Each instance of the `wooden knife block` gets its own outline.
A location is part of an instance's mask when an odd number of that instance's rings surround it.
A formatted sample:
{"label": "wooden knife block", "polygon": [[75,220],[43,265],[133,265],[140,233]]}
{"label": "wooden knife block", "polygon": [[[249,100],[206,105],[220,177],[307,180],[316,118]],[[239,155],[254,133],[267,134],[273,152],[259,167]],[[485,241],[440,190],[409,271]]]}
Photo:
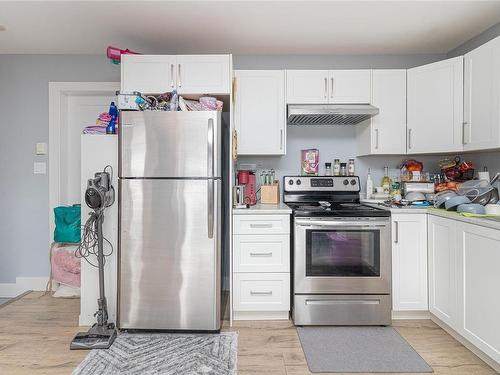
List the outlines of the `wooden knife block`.
{"label": "wooden knife block", "polygon": [[280,182],[276,181],[271,185],[261,185],[261,203],[264,204],[279,204],[280,202],[280,198],[279,183]]}

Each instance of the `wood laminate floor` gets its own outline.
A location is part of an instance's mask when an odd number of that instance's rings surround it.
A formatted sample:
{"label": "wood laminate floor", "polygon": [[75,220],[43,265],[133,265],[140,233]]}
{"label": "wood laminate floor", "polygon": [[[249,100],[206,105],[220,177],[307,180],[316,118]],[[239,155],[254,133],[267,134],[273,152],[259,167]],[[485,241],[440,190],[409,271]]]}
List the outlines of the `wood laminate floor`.
{"label": "wood laminate floor", "polygon": [[[15,375],[70,374],[73,370],[86,355],[86,351],[69,351],[69,344],[74,334],[83,329],[78,327],[79,299],[57,299],[34,292],[0,308],[0,375]],[[309,373],[295,328],[290,321],[254,322],[236,322],[232,329],[225,323],[224,330],[239,331],[238,375],[260,374],[304,375]],[[395,321],[394,325],[402,335],[434,369],[436,375],[492,375],[497,373],[430,320],[422,321]]]}

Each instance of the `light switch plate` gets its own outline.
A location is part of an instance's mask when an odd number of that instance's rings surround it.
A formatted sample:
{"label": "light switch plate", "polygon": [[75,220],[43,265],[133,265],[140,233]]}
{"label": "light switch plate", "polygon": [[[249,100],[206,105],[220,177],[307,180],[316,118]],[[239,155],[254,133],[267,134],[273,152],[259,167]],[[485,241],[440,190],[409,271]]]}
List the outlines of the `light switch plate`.
{"label": "light switch plate", "polygon": [[34,168],[33,173],[36,174],[46,174],[46,163],[44,162],[34,162]]}
{"label": "light switch plate", "polygon": [[46,155],[47,153],[47,143],[43,142],[39,142],[37,143],[36,144],[36,155]]}

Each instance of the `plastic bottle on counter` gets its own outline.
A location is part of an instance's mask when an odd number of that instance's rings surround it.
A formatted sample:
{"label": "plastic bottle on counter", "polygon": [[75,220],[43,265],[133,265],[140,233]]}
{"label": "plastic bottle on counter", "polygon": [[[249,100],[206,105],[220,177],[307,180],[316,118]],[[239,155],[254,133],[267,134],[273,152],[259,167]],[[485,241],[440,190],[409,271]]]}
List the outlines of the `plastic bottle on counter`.
{"label": "plastic bottle on counter", "polygon": [[354,176],[355,174],[355,163],[354,159],[349,159],[348,166],[348,175],[350,176]]}
{"label": "plastic bottle on counter", "polygon": [[384,169],[384,177],[383,177],[381,185],[384,193],[388,194],[390,193],[391,183],[391,182],[388,171],[388,166],[385,166]]}
{"label": "plastic bottle on counter", "polygon": [[333,171],[333,175],[336,176],[340,176],[340,161],[339,159],[335,159],[334,162]]}
{"label": "plastic bottle on counter", "polygon": [[371,170],[369,167],[368,172],[366,184],[366,198],[369,199],[372,197],[374,190],[373,181],[371,175]]}
{"label": "plastic bottle on counter", "polygon": [[111,102],[108,113],[111,117],[111,118],[106,128],[106,133],[109,134],[115,134],[116,132],[116,123],[118,115],[118,109],[115,104],[114,102]]}

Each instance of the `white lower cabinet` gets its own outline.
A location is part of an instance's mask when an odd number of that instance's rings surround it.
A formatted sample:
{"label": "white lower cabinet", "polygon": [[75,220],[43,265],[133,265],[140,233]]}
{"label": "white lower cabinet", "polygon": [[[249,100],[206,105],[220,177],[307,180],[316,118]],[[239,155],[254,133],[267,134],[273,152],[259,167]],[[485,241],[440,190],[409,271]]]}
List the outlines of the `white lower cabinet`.
{"label": "white lower cabinet", "polygon": [[235,311],[285,311],[289,310],[290,302],[290,273],[235,273],[234,278],[234,298],[235,302],[234,307]]}
{"label": "white lower cabinet", "polygon": [[459,333],[500,364],[500,296],[499,292],[500,282],[500,230],[497,230],[460,222],[458,226],[458,271],[458,290],[459,322],[458,329]]}
{"label": "white lower cabinet", "polygon": [[392,283],[393,311],[424,311],[428,310],[427,277],[427,213],[411,213],[409,214],[392,214],[392,235],[393,239],[392,250]]}
{"label": "white lower cabinet", "polygon": [[241,215],[235,215],[233,219],[233,224],[234,228],[233,233],[238,235],[242,234],[257,235],[280,234],[290,234],[290,215],[271,214],[257,215],[239,214]]}
{"label": "white lower cabinet", "polygon": [[428,246],[429,268],[429,311],[450,326],[454,326],[458,323],[457,288],[457,257],[458,253],[457,244],[457,234],[456,221],[431,215],[428,220]]}
{"label": "white lower cabinet", "polygon": [[500,366],[500,300],[499,296],[500,276],[499,268],[500,260],[500,230],[463,222],[457,220],[429,215],[429,270],[430,312],[493,360]]}
{"label": "white lower cabinet", "polygon": [[288,273],[290,269],[289,259],[290,247],[290,234],[266,235],[257,235],[234,235],[234,272],[284,272]]}
{"label": "white lower cabinet", "polygon": [[255,215],[251,214],[238,214],[233,216],[233,320],[251,320],[288,319],[290,306],[290,215],[276,214]]}

